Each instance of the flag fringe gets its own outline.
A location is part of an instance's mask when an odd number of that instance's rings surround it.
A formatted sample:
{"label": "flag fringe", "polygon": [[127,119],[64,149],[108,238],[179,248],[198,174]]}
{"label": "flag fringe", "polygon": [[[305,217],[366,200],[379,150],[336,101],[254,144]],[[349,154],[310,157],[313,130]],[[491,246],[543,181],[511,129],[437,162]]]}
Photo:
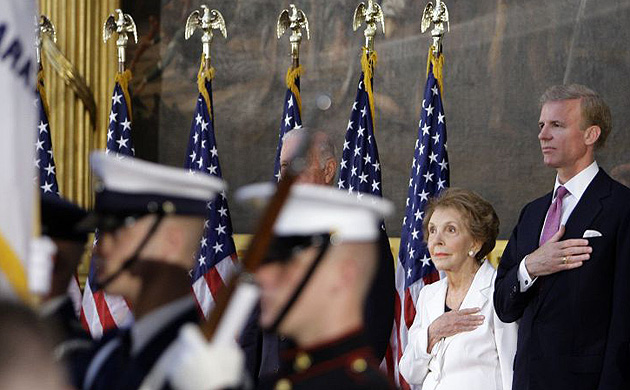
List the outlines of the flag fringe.
{"label": "flag fringe", "polygon": [[296,83],[297,78],[301,76],[303,72],[303,68],[301,65],[296,68],[292,66],[288,69],[286,77],[286,82],[287,86],[291,91],[296,98],[298,110],[301,116],[302,112],[301,108],[302,108],[301,100],[300,91]]}
{"label": "flag fringe", "polygon": [[132,72],[128,69],[121,73],[117,73],[115,77],[115,82],[120,85],[124,95],[127,106],[128,115],[130,120],[133,121],[132,115],[131,100],[129,92],[129,83],[132,77]]}
{"label": "flag fringe", "polygon": [[442,53],[439,53],[437,59],[433,54],[434,47],[432,45],[429,49],[428,54],[427,64],[426,77],[428,77],[432,65],[434,76],[438,84],[440,91],[442,100],[444,100],[443,85],[443,71],[444,57]]}
{"label": "flag fringe", "polygon": [[373,72],[377,62],[377,55],[376,51],[368,52],[368,48],[364,47],[362,49],[361,61],[361,65],[364,76],[364,82],[368,97],[370,108],[370,114],[372,119],[372,123],[374,134],[375,132],[375,127],[374,114],[375,112],[372,85]]}
{"label": "flag fringe", "polygon": [[213,113],[211,108],[210,99],[209,93],[206,87],[206,81],[210,81],[213,80],[215,74],[215,70],[213,67],[209,67],[209,69],[205,69],[204,63],[205,63],[202,53],[202,59],[200,65],[199,72],[198,70],[197,84],[199,92],[203,97],[206,103],[208,113],[210,120],[214,119],[212,117]]}

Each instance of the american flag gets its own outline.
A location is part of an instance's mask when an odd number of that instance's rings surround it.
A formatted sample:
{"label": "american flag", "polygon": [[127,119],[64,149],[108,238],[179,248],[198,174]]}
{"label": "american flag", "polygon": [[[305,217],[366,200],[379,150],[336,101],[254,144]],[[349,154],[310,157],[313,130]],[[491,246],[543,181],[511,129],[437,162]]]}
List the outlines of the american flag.
{"label": "american flag", "polygon": [[38,77],[38,83],[36,91],[36,101],[39,111],[39,119],[37,127],[38,131],[38,135],[35,147],[36,150],[34,163],[39,173],[38,182],[42,193],[50,193],[59,195],[59,191],[56,174],[56,169],[52,147],[52,141],[48,117],[48,108],[45,96],[42,71],[40,70]]}
{"label": "american flag", "polygon": [[[223,191],[212,201],[208,202],[204,233],[201,239],[195,265],[190,272],[194,294],[202,312],[207,318],[214,305],[217,294],[235,270],[235,264],[237,260],[236,249],[232,235],[232,225],[226,196]],[[216,144],[213,121],[212,95],[211,84],[212,72],[208,75],[199,75],[205,78],[200,91],[192,121],[185,165],[192,172],[198,171],[221,178],[222,176]]]}
{"label": "american flag", "polygon": [[[99,338],[105,331],[122,325],[130,313],[130,307],[123,297],[107,294],[101,290],[95,291],[96,270],[94,256],[91,257],[90,268],[83,295],[83,303],[81,313],[81,320],[84,326],[91,334],[93,338]],[[131,103],[128,88],[128,84],[131,78],[131,72],[128,70],[116,75],[116,81],[112,97],[112,101],[108,127],[106,153],[113,152],[123,155],[133,156],[136,152],[133,148],[131,136]],[[96,232],[93,247],[98,242],[98,232]]]}
{"label": "american flag", "polygon": [[[449,176],[445,119],[441,96],[441,83],[435,75],[441,75],[442,59],[437,59],[430,53],[429,67],[422,105],[418,133],[410,175],[405,215],[402,224],[401,237],[396,276],[395,330],[398,335],[392,344],[392,351],[399,362],[407,342],[407,336],[416,314],[415,304],[420,290],[426,285],[439,280],[440,276],[431,259],[426,245],[423,240],[422,226],[425,208],[429,199],[436,196],[449,185]],[[410,387],[399,374],[397,363],[394,370],[396,382],[403,388]]]}
{"label": "american flag", "polygon": [[[349,195],[356,195],[360,200],[364,193],[382,196],[381,179],[381,171],[377,146],[373,126],[373,101],[371,83],[371,76],[376,60],[376,53],[371,54],[370,59],[364,52],[362,64],[363,70],[359,82],[356,96],[347,126],[340,165],[338,188],[347,190]],[[366,73],[368,77],[366,83]]]}
{"label": "american flag", "polygon": [[[36,102],[39,112],[39,119],[37,127],[38,138],[37,138],[34,164],[39,174],[37,180],[42,193],[50,193],[56,195],[60,195],[56,174],[56,167],[53,154],[52,145],[52,139],[48,117],[49,110],[44,87],[43,74],[43,70],[39,70],[38,75],[36,93]],[[72,302],[75,309],[75,313],[79,315],[82,297],[80,288],[76,274],[69,283],[68,294]]]}
{"label": "american flag", "polygon": [[288,70],[286,78],[287,84],[287,89],[284,101],[283,115],[280,126],[279,138],[274,167],[274,176],[278,181],[280,178],[280,154],[282,147],[282,139],[286,133],[295,128],[302,127],[301,114],[300,81],[299,77],[302,71],[302,67],[300,66],[296,68],[292,67]]}

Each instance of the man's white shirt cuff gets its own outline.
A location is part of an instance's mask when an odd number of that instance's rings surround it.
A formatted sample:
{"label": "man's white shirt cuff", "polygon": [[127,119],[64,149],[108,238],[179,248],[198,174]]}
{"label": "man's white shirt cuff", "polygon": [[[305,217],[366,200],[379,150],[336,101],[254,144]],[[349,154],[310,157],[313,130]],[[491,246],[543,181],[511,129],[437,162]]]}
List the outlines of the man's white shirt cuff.
{"label": "man's white shirt cuff", "polygon": [[532,279],[529,274],[526,268],[525,263],[527,257],[526,255],[520,263],[517,275],[520,287],[520,292],[524,292],[528,290],[534,283],[538,277]]}

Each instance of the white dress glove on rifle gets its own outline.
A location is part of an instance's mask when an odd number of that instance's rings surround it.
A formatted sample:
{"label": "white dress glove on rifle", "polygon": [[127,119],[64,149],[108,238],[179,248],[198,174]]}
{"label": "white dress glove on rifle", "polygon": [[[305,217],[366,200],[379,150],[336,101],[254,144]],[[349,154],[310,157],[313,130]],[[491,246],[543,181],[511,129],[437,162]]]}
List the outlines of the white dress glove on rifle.
{"label": "white dress glove on rifle", "polygon": [[236,343],[232,345],[219,345],[207,342],[197,325],[189,324],[181,329],[177,340],[179,357],[170,368],[169,377],[171,385],[178,390],[209,390],[236,387],[242,382],[244,375],[244,354]]}

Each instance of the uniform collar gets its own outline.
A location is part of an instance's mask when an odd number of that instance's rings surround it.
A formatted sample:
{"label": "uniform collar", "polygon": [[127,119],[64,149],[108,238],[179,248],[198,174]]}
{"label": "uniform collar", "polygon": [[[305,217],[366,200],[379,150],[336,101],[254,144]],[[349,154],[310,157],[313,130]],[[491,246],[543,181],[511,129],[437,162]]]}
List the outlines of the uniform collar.
{"label": "uniform collar", "polygon": [[177,318],[189,310],[194,307],[194,302],[191,296],[185,296],[167,304],[155,310],[144,316],[139,320],[135,322],[131,328],[131,337],[132,343],[131,350],[132,356],[143,350],[149,341],[161,330],[173,321],[174,318]]}
{"label": "uniform collar", "polygon": [[296,348],[282,353],[281,358],[284,362],[284,366],[291,372],[301,374],[320,364],[325,363],[332,368],[342,365],[349,365],[351,369],[355,366],[359,371],[367,369],[367,364],[375,359],[364,335],[363,329],[359,328],[337,338],[319,344],[309,348]]}

